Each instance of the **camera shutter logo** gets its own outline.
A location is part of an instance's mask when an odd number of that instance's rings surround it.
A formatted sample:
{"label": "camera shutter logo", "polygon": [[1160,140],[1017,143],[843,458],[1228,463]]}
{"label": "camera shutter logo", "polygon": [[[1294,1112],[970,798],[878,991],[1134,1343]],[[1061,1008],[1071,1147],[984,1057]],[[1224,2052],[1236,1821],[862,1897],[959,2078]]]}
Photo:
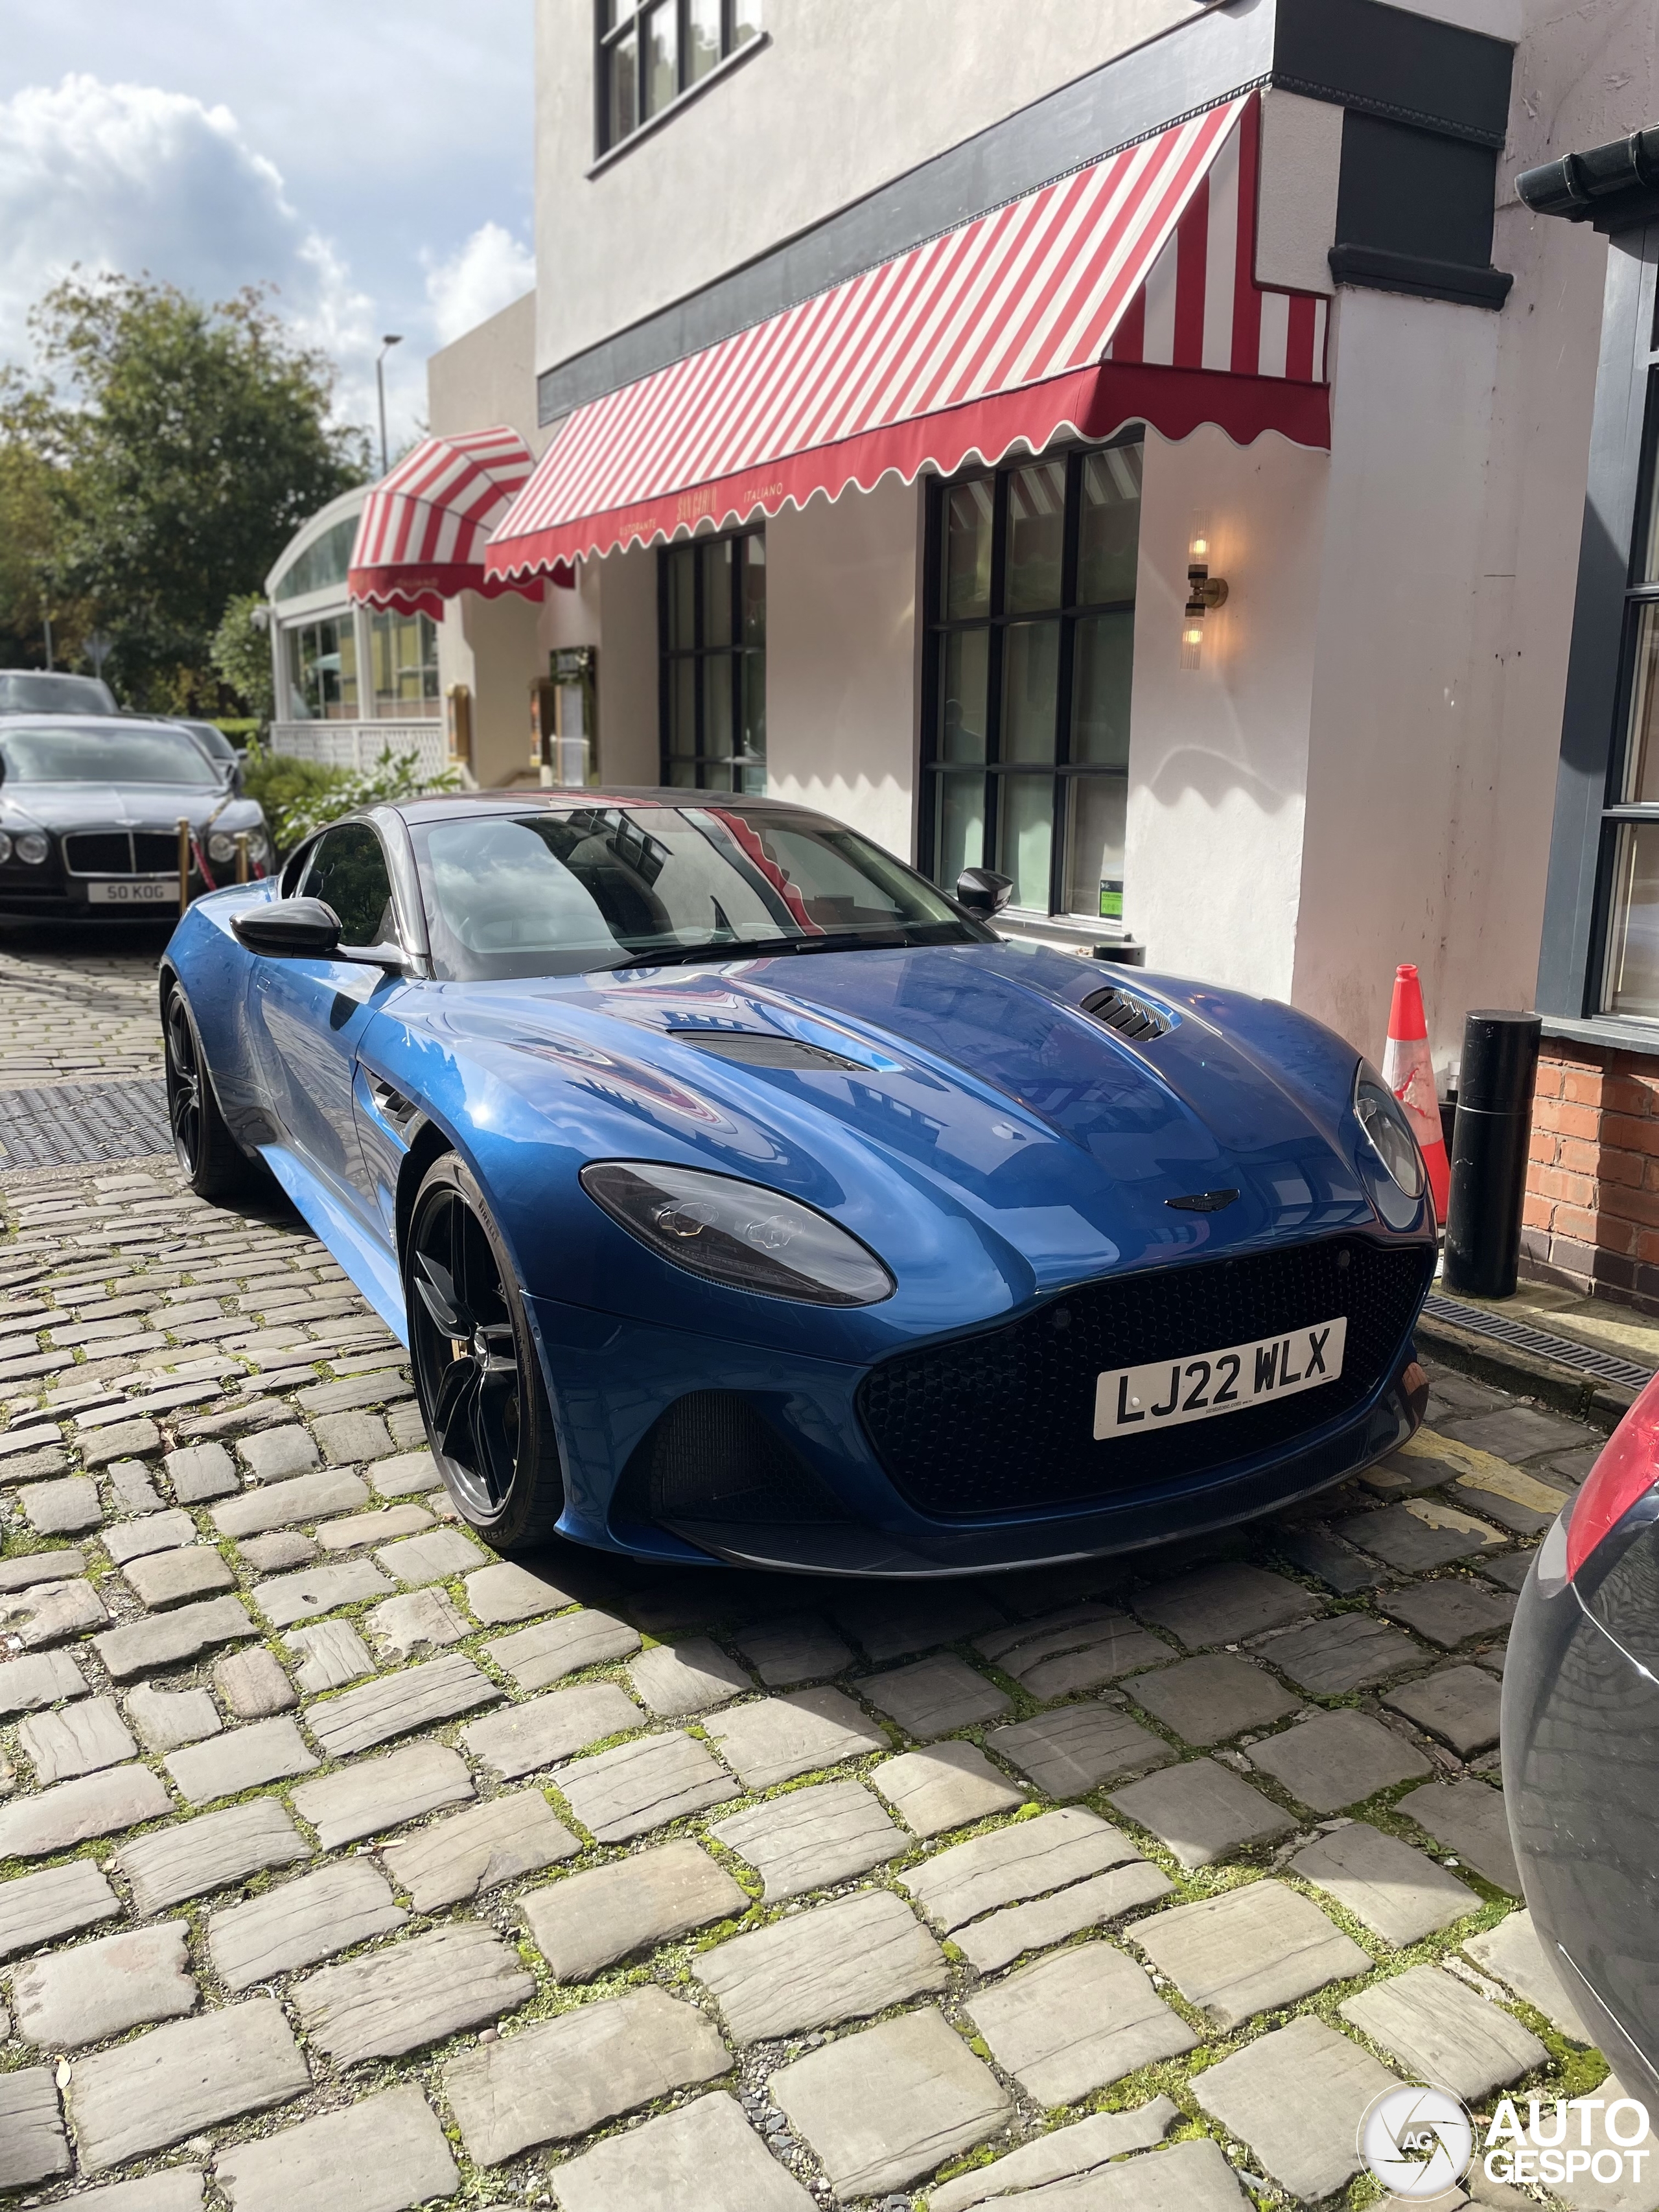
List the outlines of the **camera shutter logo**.
{"label": "camera shutter logo", "polygon": [[1463,2178],[1475,2149],[1474,2129],[1466,2108],[1455,2096],[1438,2087],[1403,2085],[1383,2093],[1370,2105],[1359,2125],[1357,2148],[1368,2170],[1400,2199],[1423,2202],[1443,2195]]}

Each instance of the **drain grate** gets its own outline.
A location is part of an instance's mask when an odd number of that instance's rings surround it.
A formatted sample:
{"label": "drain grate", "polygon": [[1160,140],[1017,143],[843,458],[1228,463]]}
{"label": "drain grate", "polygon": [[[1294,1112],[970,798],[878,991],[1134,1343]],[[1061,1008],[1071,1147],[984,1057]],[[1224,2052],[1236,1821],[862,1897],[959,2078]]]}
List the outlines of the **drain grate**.
{"label": "drain grate", "polygon": [[1424,1310],[1426,1316],[1468,1333],[1486,1337],[1618,1386],[1641,1390],[1653,1379],[1654,1369],[1538,1328],[1438,1294],[1431,1294],[1425,1301]]}
{"label": "drain grate", "polygon": [[118,1084],[67,1084],[0,1092],[0,1170],[98,1163],[156,1155],[172,1151],[163,1080],[158,1079]]}

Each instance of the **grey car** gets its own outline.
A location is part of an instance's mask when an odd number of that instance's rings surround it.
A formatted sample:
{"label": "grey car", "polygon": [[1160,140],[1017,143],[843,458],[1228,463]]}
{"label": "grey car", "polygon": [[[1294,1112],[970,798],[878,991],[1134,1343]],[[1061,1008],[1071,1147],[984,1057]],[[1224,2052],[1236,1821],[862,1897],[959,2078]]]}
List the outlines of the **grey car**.
{"label": "grey car", "polygon": [[100,678],[63,672],[0,669],[0,714],[19,714],[86,716],[115,716],[120,711],[109,687]]}
{"label": "grey car", "polygon": [[258,804],[242,796],[198,740],[173,722],[15,714],[0,716],[0,915],[106,920],[122,914],[168,915],[178,906],[179,822],[189,824],[191,895],[235,880],[238,832],[247,833],[250,873],[263,876],[272,863],[270,834]]}

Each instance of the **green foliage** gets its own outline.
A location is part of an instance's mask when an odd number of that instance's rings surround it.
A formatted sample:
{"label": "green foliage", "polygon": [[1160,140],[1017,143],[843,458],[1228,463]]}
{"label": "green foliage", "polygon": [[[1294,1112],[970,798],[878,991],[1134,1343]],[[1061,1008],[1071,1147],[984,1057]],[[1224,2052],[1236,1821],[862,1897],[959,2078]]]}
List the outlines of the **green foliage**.
{"label": "green foliage", "polygon": [[245,793],[262,805],[280,854],[284,855],[317,828],[356,808],[459,788],[459,770],[449,767],[434,776],[422,777],[413,755],[394,753],[386,746],[373,769],[367,771],[335,769],[268,751],[254,739],[245,752]]}
{"label": "green foliage", "polygon": [[212,665],[222,680],[249,711],[255,725],[270,722],[275,708],[270,641],[266,629],[253,617],[265,607],[262,592],[248,592],[231,599],[212,636],[210,650]]}
{"label": "green foliage", "polygon": [[297,346],[258,289],[210,307],[151,279],[74,272],[46,295],[30,319],[45,379],[31,384],[12,373],[0,387],[0,452],[22,451],[20,481],[37,523],[27,560],[34,595],[82,611],[82,629],[101,625],[116,640],[107,673],[129,703],[161,711],[216,711],[222,702],[212,645],[230,601],[256,593],[280,550],[300,522],[368,473],[362,434],[330,423],[333,371],[322,354]]}

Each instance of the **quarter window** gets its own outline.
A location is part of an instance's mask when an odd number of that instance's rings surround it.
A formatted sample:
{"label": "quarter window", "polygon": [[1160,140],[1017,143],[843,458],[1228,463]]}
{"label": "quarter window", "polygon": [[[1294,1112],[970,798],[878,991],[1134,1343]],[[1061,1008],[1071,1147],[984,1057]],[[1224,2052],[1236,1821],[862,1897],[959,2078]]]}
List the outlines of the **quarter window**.
{"label": "quarter window", "polygon": [[597,0],[599,150],[601,154],[627,139],[708,76],[720,62],[759,36],[761,0],[649,0],[635,7],[628,0]]}
{"label": "quarter window", "polygon": [[928,568],[931,611],[924,751],[923,866],[947,890],[964,866],[991,866],[1013,879],[1012,906],[1031,913],[1121,920],[1142,449],[1138,440],[1057,456],[930,487]]}
{"label": "quarter window", "polygon": [[363,823],[346,823],[325,832],[312,849],[300,888],[301,896],[324,900],[340,920],[342,942],[349,946],[367,946],[397,941],[398,933],[388,865],[377,835]]}
{"label": "quarter window", "polygon": [[659,554],[660,680],[663,781],[670,786],[762,793],[766,788],[765,666],[766,663],[766,571],[764,532],[756,531],[666,548]]}

